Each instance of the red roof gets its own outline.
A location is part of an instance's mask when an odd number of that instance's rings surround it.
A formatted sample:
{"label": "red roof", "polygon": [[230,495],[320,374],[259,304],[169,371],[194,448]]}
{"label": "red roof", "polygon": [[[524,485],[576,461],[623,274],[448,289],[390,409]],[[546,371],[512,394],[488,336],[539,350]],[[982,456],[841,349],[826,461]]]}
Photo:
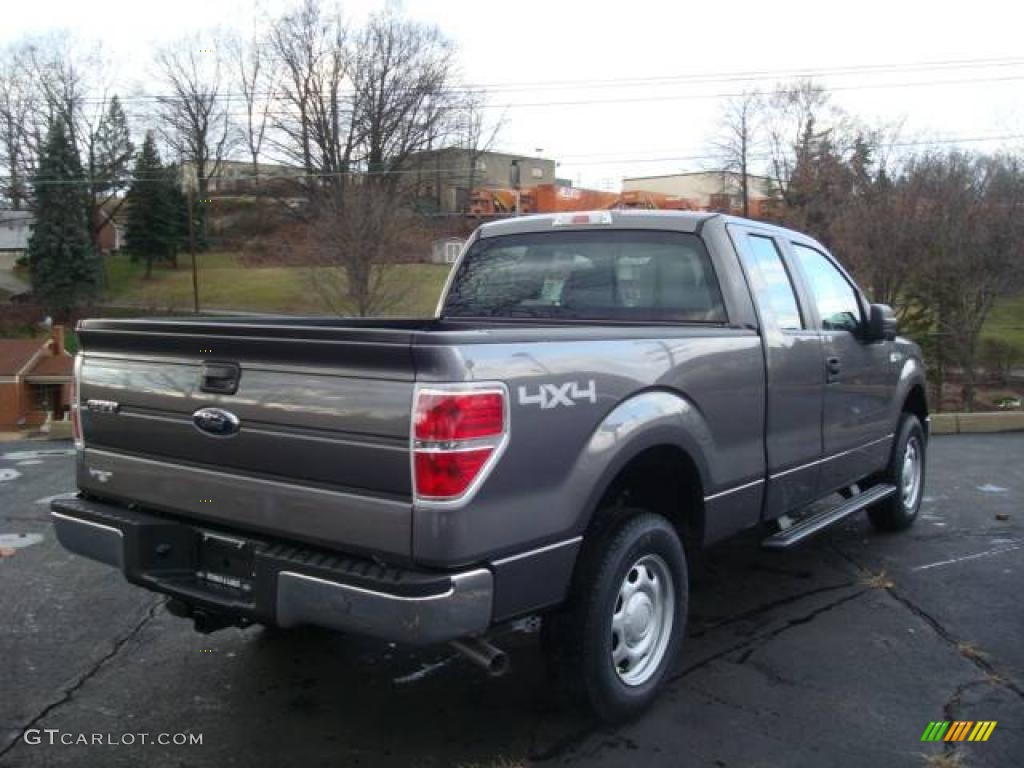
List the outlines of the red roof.
{"label": "red roof", "polygon": [[27,374],[28,377],[64,377],[69,378],[73,376],[74,358],[65,354],[58,355],[47,355],[39,359],[31,370]]}
{"label": "red roof", "polygon": [[49,339],[35,340],[13,339],[0,339],[0,376],[15,376],[46,343]]}

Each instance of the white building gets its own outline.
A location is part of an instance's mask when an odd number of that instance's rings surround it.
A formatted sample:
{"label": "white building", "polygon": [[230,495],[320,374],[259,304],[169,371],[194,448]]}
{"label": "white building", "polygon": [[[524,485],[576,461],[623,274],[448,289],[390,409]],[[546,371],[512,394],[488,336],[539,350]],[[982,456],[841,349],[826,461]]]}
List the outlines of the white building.
{"label": "white building", "polygon": [[[623,192],[648,192],[687,199],[700,209],[736,211],[741,205],[741,174],[729,171],[701,171],[665,175],[625,178],[623,182]],[[752,210],[760,210],[763,201],[771,199],[771,181],[768,177],[747,175],[748,195]]]}
{"label": "white building", "polygon": [[17,210],[0,210],[0,254],[11,255],[15,258],[24,254],[27,249],[29,239],[34,221],[34,215],[30,212]]}

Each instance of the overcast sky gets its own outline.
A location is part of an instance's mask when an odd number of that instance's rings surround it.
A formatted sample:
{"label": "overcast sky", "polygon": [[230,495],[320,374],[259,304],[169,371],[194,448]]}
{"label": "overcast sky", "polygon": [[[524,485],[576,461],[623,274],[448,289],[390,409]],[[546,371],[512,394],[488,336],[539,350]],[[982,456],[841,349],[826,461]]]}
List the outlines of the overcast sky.
{"label": "overcast sky", "polygon": [[[537,151],[560,162],[558,174],[584,186],[618,189],[622,177],[713,168],[710,146],[724,95],[755,86],[768,87],[795,70],[831,73],[815,79],[832,89],[837,103],[870,125],[903,122],[902,136],[909,141],[960,138],[971,148],[1024,147],[1024,27],[1024,3],[1007,1],[941,2],[859,1],[687,3],[683,2],[583,2],[560,0],[489,3],[478,0],[355,0],[340,5],[353,21],[390,3],[415,18],[438,25],[458,45],[463,81],[491,86],[491,115],[505,117],[496,148],[530,154]],[[152,90],[145,80],[153,45],[219,25],[249,31],[259,16],[290,4],[280,0],[144,0],[107,0],[99,5],[78,0],[7,0],[0,14],[0,42],[63,28],[84,40],[100,40],[106,52],[118,60],[118,88]],[[736,79],[757,72],[756,82]],[[982,137],[1012,137],[977,142]]]}

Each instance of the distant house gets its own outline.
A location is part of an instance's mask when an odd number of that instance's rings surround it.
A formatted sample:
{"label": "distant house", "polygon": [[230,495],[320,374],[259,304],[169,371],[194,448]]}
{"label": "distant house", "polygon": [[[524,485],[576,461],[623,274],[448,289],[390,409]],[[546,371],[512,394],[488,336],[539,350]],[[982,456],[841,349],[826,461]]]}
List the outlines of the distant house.
{"label": "distant house", "polygon": [[431,262],[437,264],[454,264],[461,252],[464,242],[463,238],[451,237],[446,237],[433,240],[431,250]]}
{"label": "distant house", "polygon": [[74,359],[66,350],[64,344],[64,327],[56,325],[48,339],[0,339],[0,429],[8,429],[38,426],[46,422],[48,415],[54,420],[62,420],[70,404]]}
{"label": "distant house", "polygon": [[101,253],[111,253],[119,251],[123,245],[123,232],[121,227],[115,220],[107,220],[102,222],[97,237],[99,249]]}
{"label": "distant house", "polygon": [[34,214],[28,211],[18,210],[0,210],[0,254],[11,255],[15,258],[22,256],[26,252],[34,221]]}

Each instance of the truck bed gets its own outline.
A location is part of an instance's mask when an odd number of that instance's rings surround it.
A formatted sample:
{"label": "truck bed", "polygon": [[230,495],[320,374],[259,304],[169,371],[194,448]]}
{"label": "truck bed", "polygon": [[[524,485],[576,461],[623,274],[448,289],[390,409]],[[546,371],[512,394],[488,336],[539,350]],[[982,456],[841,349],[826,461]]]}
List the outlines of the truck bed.
{"label": "truck bed", "polygon": [[[82,423],[86,442],[78,463],[78,486],[87,494],[243,532],[261,533],[336,550],[406,562],[425,556],[435,562],[447,546],[455,562],[469,562],[461,540],[470,522],[455,514],[446,536],[425,535],[435,516],[415,515],[412,498],[409,439],[413,394],[416,383],[481,379],[519,382],[532,391],[563,367],[562,352],[573,349],[577,376],[598,377],[608,358],[633,359],[630,369],[650,386],[657,383],[667,336],[680,354],[699,355],[712,348],[733,347],[756,355],[757,338],[751,331],[714,324],[604,323],[543,320],[336,319],[247,316],[243,318],[96,319],[80,323]],[[230,439],[218,439],[197,429],[192,416],[203,408],[223,408],[238,418],[241,430]],[[564,415],[528,407],[517,419],[527,432],[518,432],[521,450],[531,452],[531,429],[539,436]],[[202,390],[204,371],[220,365],[238,365],[237,391],[229,395]],[[599,379],[598,387],[608,408],[636,384],[619,376]],[[601,408],[572,424],[584,440]],[[693,376],[689,385],[699,392],[708,373]],[[498,473],[514,472],[514,462]]]}

